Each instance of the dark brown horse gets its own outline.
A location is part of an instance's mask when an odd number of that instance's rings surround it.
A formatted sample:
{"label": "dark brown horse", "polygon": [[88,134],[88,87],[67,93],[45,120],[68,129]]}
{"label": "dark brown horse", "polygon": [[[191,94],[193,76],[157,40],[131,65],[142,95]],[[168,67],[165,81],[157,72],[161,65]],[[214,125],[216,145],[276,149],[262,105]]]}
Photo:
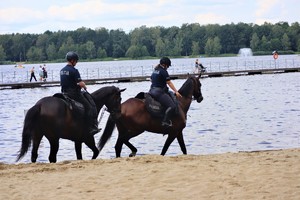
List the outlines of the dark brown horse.
{"label": "dark brown horse", "polygon": [[161,120],[163,119],[152,117],[146,109],[144,100],[137,98],[131,98],[127,100],[121,104],[121,117],[116,120],[111,116],[109,117],[104,131],[102,135],[98,144],[100,152],[108,140],[111,136],[116,124],[119,133],[117,141],[115,146],[116,158],[121,156],[122,145],[124,144],[130,148],[132,152],[129,156],[136,156],[137,149],[128,141],[132,138],[146,131],[163,134],[167,134],[168,136],[161,153],[161,155],[165,155],[171,143],[172,143],[176,137],[183,153],[183,155],[187,153],[182,131],[186,125],[186,116],[193,98],[199,103],[204,99],[201,92],[201,84],[199,80],[200,76],[189,76],[188,78],[178,92],[182,95],[182,98],[178,98],[179,104],[179,114],[178,114],[172,118],[173,126],[167,129],[161,126]]}
{"label": "dark brown horse", "polygon": [[[84,143],[93,151],[93,155],[92,159],[95,159],[99,155],[99,151],[95,144],[94,135],[89,135],[86,131],[86,126],[82,117],[82,115],[74,114],[74,110],[70,108],[65,101],[60,98],[49,96],[41,99],[32,107],[28,111],[25,117],[22,138],[22,144],[17,159],[18,162],[27,152],[32,143],[31,161],[35,163],[38,156],[38,150],[42,137],[45,136],[48,140],[50,144],[50,150],[49,161],[56,163],[56,157],[59,147],[59,139],[62,138],[71,140],[75,142],[75,148],[77,159],[82,159],[82,155],[81,151],[82,147],[82,143]],[[107,107],[109,112],[115,117],[120,114],[121,94],[125,89],[120,90],[119,88],[112,86],[106,86],[92,93],[91,95],[96,105],[98,114],[103,106],[104,105]]]}

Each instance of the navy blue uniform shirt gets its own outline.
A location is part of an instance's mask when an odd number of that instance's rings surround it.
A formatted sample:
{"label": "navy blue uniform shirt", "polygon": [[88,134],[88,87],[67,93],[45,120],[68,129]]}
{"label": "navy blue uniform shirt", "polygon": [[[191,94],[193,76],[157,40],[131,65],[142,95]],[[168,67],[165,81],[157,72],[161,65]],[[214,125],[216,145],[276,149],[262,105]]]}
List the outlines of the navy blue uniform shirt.
{"label": "navy blue uniform shirt", "polygon": [[151,88],[155,87],[164,88],[167,86],[167,81],[171,80],[170,79],[170,77],[166,69],[165,69],[161,66],[160,66],[156,68],[153,72],[151,76],[151,82],[152,80]]}
{"label": "navy blue uniform shirt", "polygon": [[60,82],[62,89],[62,91],[70,89],[76,89],[80,91],[81,87],[76,84],[78,83],[81,81],[82,81],[79,71],[74,67],[70,65],[66,65],[62,70],[61,68],[60,75]]}

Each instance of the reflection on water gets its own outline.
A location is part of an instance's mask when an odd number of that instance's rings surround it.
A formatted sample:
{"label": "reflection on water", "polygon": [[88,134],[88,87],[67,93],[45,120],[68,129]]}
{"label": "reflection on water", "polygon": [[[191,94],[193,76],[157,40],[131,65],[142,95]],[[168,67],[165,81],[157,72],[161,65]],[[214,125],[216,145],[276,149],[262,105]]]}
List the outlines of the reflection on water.
{"label": "reflection on water", "polygon": [[[263,75],[201,79],[204,99],[200,104],[193,102],[188,113],[187,126],[184,130],[184,137],[187,148],[188,154],[206,154],[230,152],[290,148],[300,147],[300,73],[288,73],[284,74]],[[21,136],[25,110],[29,108],[42,97],[51,95],[60,91],[59,87],[24,89],[12,90],[0,90],[0,162],[14,163],[21,144]],[[160,154],[167,136],[146,132],[130,140],[138,149],[138,155],[145,154]],[[147,91],[150,86],[150,82],[135,82],[133,83],[119,83],[114,85],[127,89],[122,95],[122,101],[134,96],[141,91]],[[61,139],[58,155],[58,161],[67,160],[75,160],[76,158],[73,142]],[[114,147],[118,131],[114,131],[112,138],[103,149],[98,158],[115,158]],[[48,141],[43,137],[39,150],[38,162],[48,162],[49,146]],[[181,155],[180,147],[175,140],[165,155]],[[83,144],[83,159],[90,159],[93,152]],[[105,113],[99,127],[104,128],[109,113]],[[89,92],[94,91],[104,85],[90,85]],[[123,145],[122,156],[127,156],[130,152],[127,147]],[[21,161],[22,162],[30,162],[30,150]],[[179,88],[185,80],[174,80],[174,84]],[[98,142],[101,132],[94,136]]]}

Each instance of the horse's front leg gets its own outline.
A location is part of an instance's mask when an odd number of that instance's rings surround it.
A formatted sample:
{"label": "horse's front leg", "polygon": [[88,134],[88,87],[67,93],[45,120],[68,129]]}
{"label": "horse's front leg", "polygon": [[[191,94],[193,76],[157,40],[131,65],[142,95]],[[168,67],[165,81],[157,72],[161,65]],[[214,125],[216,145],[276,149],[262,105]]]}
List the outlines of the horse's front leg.
{"label": "horse's front leg", "polygon": [[99,154],[99,149],[96,147],[94,137],[92,136],[90,136],[85,140],[85,144],[93,151],[93,155],[92,159],[96,159]]}
{"label": "horse's front leg", "polygon": [[187,153],[186,146],[184,141],[183,134],[184,133],[180,132],[177,137],[177,140],[184,155],[185,154],[186,156]]}
{"label": "horse's front leg", "polygon": [[76,155],[78,160],[82,160],[82,151],[81,153],[82,147],[82,142],[79,141],[75,141],[75,147]]}
{"label": "horse's front leg", "polygon": [[124,143],[122,138],[120,136],[119,134],[119,136],[116,143],[115,147],[115,151],[116,155],[117,158],[121,156],[121,152],[123,143]]}
{"label": "horse's front leg", "polygon": [[170,133],[169,133],[166,141],[162,150],[161,155],[163,155],[164,156],[168,149],[170,145],[174,140],[176,137],[174,134]]}

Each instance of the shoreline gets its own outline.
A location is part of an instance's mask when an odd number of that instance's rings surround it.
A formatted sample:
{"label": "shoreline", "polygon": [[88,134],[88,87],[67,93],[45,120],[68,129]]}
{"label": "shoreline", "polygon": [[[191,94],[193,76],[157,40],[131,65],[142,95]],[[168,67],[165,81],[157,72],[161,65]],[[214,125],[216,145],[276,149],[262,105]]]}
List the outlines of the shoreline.
{"label": "shoreline", "polygon": [[30,163],[8,164],[0,163],[0,178],[2,185],[0,192],[0,199],[48,199],[53,198],[64,199],[299,199],[300,195],[300,148],[292,149],[259,151],[203,155],[187,155],[171,156],[147,155],[130,158],[126,157],[121,158],[74,161],[64,161],[56,163]]}

